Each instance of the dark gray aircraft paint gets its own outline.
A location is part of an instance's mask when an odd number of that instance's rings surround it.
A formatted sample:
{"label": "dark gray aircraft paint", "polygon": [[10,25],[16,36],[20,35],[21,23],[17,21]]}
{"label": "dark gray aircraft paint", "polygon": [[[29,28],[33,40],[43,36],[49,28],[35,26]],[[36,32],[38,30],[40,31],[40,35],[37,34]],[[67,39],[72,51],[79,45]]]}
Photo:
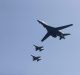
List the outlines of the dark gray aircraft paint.
{"label": "dark gray aircraft paint", "polygon": [[71,24],[59,27],[53,27],[49,26],[43,22],[39,20],[37,20],[42,26],[43,24],[44,29],[45,27],[47,31],[47,33],[43,38],[41,41],[43,42],[45,40],[50,36],[54,37],[55,39],[58,35],[60,40],[62,39],[65,39],[65,36],[70,35],[69,33],[65,33],[65,34],[58,30],[61,30],[68,27],[72,26],[74,24]]}
{"label": "dark gray aircraft paint", "polygon": [[36,51],[40,51],[44,50],[43,47],[44,46],[40,46],[32,45],[34,46]]}
{"label": "dark gray aircraft paint", "polygon": [[36,56],[30,55],[33,57],[33,61],[35,61],[36,59],[37,62],[41,60],[40,57],[41,56]]}

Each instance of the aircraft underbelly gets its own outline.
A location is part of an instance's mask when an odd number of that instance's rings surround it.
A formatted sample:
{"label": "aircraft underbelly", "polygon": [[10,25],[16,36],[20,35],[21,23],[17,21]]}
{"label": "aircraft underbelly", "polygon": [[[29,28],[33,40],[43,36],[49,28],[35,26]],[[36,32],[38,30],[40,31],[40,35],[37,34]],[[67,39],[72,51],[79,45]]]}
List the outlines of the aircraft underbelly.
{"label": "aircraft underbelly", "polygon": [[49,32],[52,34],[50,35],[56,38],[57,36],[61,36],[63,34],[59,31],[54,30],[54,31]]}

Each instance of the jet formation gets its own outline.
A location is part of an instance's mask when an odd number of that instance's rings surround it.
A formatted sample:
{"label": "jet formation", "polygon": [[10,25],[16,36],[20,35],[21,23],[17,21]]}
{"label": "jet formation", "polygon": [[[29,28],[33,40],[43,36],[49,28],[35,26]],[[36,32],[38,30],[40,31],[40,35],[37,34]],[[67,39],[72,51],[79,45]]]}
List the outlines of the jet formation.
{"label": "jet formation", "polygon": [[[43,49],[44,51],[43,46],[32,45],[35,47],[35,51],[40,51],[40,53]],[[34,62],[36,59],[37,62],[41,60],[41,58],[40,60],[41,56],[37,56],[31,55],[33,59]]]}
{"label": "jet formation", "polygon": [[40,23],[45,29],[46,27],[47,33],[43,38],[41,41],[43,42],[45,40],[50,36],[54,37],[55,39],[58,35],[59,36],[59,40],[64,39],[66,38],[64,37],[71,34],[69,33],[62,33],[60,30],[64,29],[73,25],[74,24],[71,24],[63,26],[57,27],[53,27],[49,26],[45,23],[43,21],[37,20],[39,24]]}
{"label": "jet formation", "polygon": [[[61,30],[67,28],[71,26],[73,26],[73,24],[69,24],[64,26],[56,27],[49,26],[49,25],[42,21],[38,20],[36,21],[41,24],[45,29],[46,27],[47,32],[45,36],[43,37],[41,41],[43,42],[45,40],[50,36],[55,37],[53,38],[59,37],[59,40],[64,39],[66,38],[64,37],[71,34],[69,33],[64,33],[59,30]],[[33,45],[35,47],[35,51],[43,51],[44,50],[43,46],[39,46]],[[41,56],[37,56],[31,55],[33,59],[33,61],[37,61],[37,62],[41,60],[43,59],[39,59],[42,57]]]}

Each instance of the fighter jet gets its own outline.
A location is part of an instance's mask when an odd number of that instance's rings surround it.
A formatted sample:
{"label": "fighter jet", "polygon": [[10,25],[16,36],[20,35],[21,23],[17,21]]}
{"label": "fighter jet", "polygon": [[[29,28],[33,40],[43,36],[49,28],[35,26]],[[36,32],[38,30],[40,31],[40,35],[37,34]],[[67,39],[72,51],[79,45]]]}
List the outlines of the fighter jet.
{"label": "fighter jet", "polygon": [[40,50],[39,51],[45,50],[43,48],[43,46],[38,46],[34,45],[36,51]]}
{"label": "fighter jet", "polygon": [[69,33],[65,33],[65,34],[60,31],[60,30],[64,29],[73,25],[74,24],[71,24],[59,27],[53,27],[49,26],[45,23],[43,21],[37,20],[45,29],[46,27],[47,33],[43,38],[41,41],[43,42],[45,40],[50,36],[54,37],[55,39],[58,35],[59,36],[59,40],[64,39],[65,39],[65,36],[70,35]]}
{"label": "fighter jet", "polygon": [[37,62],[41,60],[40,57],[41,56],[36,56],[30,55],[33,57],[33,61],[35,61],[36,59]]}

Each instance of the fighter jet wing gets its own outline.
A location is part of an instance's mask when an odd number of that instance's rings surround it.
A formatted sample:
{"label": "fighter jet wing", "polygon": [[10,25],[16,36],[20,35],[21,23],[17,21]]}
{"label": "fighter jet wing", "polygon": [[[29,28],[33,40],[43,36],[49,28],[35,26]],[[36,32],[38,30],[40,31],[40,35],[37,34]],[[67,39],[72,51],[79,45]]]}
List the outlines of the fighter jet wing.
{"label": "fighter jet wing", "polygon": [[70,24],[68,25],[67,25],[55,28],[58,30],[61,30],[71,26],[74,24]]}
{"label": "fighter jet wing", "polygon": [[43,46],[40,46],[40,48],[43,48]]}
{"label": "fighter jet wing", "polygon": [[39,55],[37,58],[41,58]]}

